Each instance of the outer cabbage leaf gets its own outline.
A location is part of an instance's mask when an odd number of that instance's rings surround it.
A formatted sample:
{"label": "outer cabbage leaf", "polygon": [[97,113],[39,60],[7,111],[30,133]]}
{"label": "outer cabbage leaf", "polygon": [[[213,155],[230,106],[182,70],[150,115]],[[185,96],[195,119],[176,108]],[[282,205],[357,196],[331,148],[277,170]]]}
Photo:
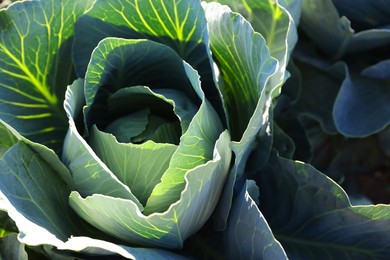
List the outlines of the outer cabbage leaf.
{"label": "outer cabbage leaf", "polygon": [[309,165],[301,162],[284,159],[273,154],[268,163],[261,171],[257,178],[257,183],[261,192],[259,205],[275,236],[281,243],[286,251],[289,258],[293,259],[312,258],[320,258],[324,257],[337,259],[341,256],[343,258],[369,258],[376,259],[386,258],[390,252],[390,238],[389,233],[390,211],[388,205],[365,206],[355,207],[351,206],[348,198],[344,191],[333,181]]}
{"label": "outer cabbage leaf", "polygon": [[73,183],[74,183],[75,189],[79,191],[81,195],[88,196],[96,193],[128,199],[135,201],[141,208],[142,206],[131,192],[128,187],[121,182],[101,160],[89,146],[79,133],[74,118],[76,119],[85,101],[83,92],[84,88],[83,80],[79,79],[74,82],[67,90],[64,105],[67,114],[69,118],[69,129],[66,138],[64,142],[63,159],[64,164],[71,170]]}
{"label": "outer cabbage leaf", "polygon": [[233,11],[237,12],[243,15],[253,27],[255,31],[261,34],[265,39],[272,57],[276,58],[279,62],[279,66],[277,71],[268,82],[271,87],[280,86],[275,91],[274,96],[280,94],[280,87],[288,77],[288,72],[285,70],[291,53],[298,39],[296,27],[297,27],[299,21],[301,6],[301,0],[287,1],[283,0],[275,1],[256,1],[252,0],[246,1],[240,1],[224,0],[218,2],[229,5]]}
{"label": "outer cabbage leaf", "polygon": [[[273,90],[270,87],[266,88],[266,83],[269,77],[274,74],[277,67],[277,62],[271,56],[265,40],[260,34],[255,32],[249,23],[240,15],[231,11],[229,7],[221,5],[217,3],[204,4],[204,5],[210,33],[210,44],[213,55],[220,70],[221,76],[218,82],[223,98],[225,109],[228,116],[229,128],[233,140],[237,141],[243,138],[244,131],[248,129],[249,122],[258,106],[264,109],[269,93]],[[262,124],[257,124],[258,130]]]}
{"label": "outer cabbage leaf", "polygon": [[73,81],[74,77],[73,66],[70,52],[72,42],[74,22],[93,4],[92,0],[65,1],[61,0],[50,0],[48,1],[23,1],[15,3],[0,11],[0,105],[1,109],[0,118],[6,122],[13,125],[22,135],[60,151],[67,128],[67,123],[65,115],[62,109],[62,99],[67,85]]}
{"label": "outer cabbage leaf", "polygon": [[279,242],[275,239],[267,222],[257,206],[259,191],[254,181],[247,181],[242,190],[233,203],[226,230],[224,232],[224,247],[227,251],[225,252],[229,259],[287,259],[287,256]]}
{"label": "outer cabbage leaf", "polygon": [[[70,209],[68,202],[68,197],[70,192],[70,188],[62,178],[61,175],[68,174],[67,170],[56,155],[46,147],[32,143],[18,135],[14,129],[2,122],[3,132],[8,130],[8,136],[13,136],[14,144],[5,152],[0,161],[0,167],[1,171],[0,178],[0,195],[5,199],[5,209],[9,215],[15,222],[19,230],[19,238],[21,242],[31,245],[48,244],[57,244],[65,240],[72,235],[77,235],[82,229],[82,225],[76,221],[78,216]],[[42,185],[42,183],[50,183],[50,185]],[[60,174],[55,170],[64,172]],[[2,135],[2,139],[7,137]],[[39,232],[39,236],[35,235]]]}
{"label": "outer cabbage leaf", "polygon": [[[204,7],[209,25],[211,49],[215,60],[220,70],[221,74],[217,82],[223,97],[225,109],[228,116],[229,128],[234,141],[232,145],[235,156],[235,162],[226,184],[224,193],[215,216],[217,220],[215,225],[219,230],[224,228],[230,206],[237,175],[242,175],[244,165],[248,156],[256,145],[257,136],[269,138],[270,129],[269,112],[271,104],[271,96],[272,88],[267,85],[267,81],[274,74],[277,67],[277,61],[271,57],[264,38],[253,30],[249,23],[240,15],[232,12],[227,6],[223,6],[217,3],[205,3]],[[271,145],[265,149],[268,154]]]}
{"label": "outer cabbage leaf", "polygon": [[[32,142],[22,137],[12,128],[5,123],[1,121],[1,145],[8,148],[0,160],[0,209],[7,211],[19,230],[18,241],[30,246],[45,246],[48,256],[54,256],[51,252],[55,250],[59,250],[57,257],[65,253],[63,251],[79,252],[86,256],[99,254],[106,255],[116,254],[131,259],[146,257],[174,259],[180,259],[180,256],[164,250],[143,248],[133,248],[87,237],[81,237],[77,235],[88,235],[98,238],[103,236],[85,224],[69,206],[68,201],[72,186],[70,182],[67,184],[64,179],[69,182],[69,173],[54,152],[43,146]],[[11,241],[13,246],[18,246],[9,234],[2,246],[7,246],[7,256],[9,256],[8,248]],[[23,254],[22,248],[16,248],[17,252]]]}
{"label": "outer cabbage leaf", "polygon": [[191,65],[198,72],[202,79],[202,83],[204,90],[210,101],[214,104],[222,119],[224,121],[220,96],[214,82],[214,76],[211,56],[209,46],[209,38],[207,28],[207,24],[200,1],[191,1],[187,0],[175,1],[150,1],[128,0],[117,0],[113,1],[97,0],[93,7],[83,16],[76,22],[75,29],[74,58],[76,66],[76,71],[79,77],[84,77],[90,58],[92,51],[102,39],[109,37],[116,37],[130,39],[149,39],[163,44],[172,48],[180,57]]}
{"label": "outer cabbage leaf", "polygon": [[[318,1],[314,0],[303,0],[302,13],[300,25],[310,38],[313,41],[327,54],[332,56],[334,59],[338,59],[347,53],[355,52],[370,49],[390,43],[390,29],[387,28],[381,29],[376,28],[355,33],[348,18],[344,16],[340,17],[338,12],[335,6],[331,0]],[[365,14],[369,10],[365,8],[364,10]],[[367,2],[367,6],[372,4]],[[354,4],[355,5],[359,5],[358,3]]]}

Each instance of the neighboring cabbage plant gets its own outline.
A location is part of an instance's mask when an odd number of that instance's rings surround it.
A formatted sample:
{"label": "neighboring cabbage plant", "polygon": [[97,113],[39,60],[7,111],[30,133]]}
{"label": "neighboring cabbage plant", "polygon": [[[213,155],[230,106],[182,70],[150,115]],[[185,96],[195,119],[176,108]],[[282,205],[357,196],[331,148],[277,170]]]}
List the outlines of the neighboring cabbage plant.
{"label": "neighboring cabbage plant", "polygon": [[291,89],[285,96],[291,96],[291,90],[295,88],[296,95],[290,100],[290,104],[286,106],[286,102],[280,102],[286,111],[276,116],[281,127],[293,137],[297,146],[294,158],[307,161],[343,185],[349,191],[355,193],[359,185],[350,183],[355,177],[368,175],[373,172],[386,173],[390,166],[388,146],[390,107],[388,103],[390,96],[390,47],[390,7],[387,1],[343,1],[335,0],[319,1],[303,0],[300,28],[300,40],[293,54],[294,62],[291,66],[295,72],[295,82],[291,81],[285,90]]}

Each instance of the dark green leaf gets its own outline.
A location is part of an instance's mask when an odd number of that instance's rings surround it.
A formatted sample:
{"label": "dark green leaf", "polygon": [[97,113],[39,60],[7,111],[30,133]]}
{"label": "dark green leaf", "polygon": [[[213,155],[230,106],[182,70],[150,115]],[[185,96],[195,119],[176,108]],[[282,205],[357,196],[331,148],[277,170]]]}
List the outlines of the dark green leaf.
{"label": "dark green leaf", "polygon": [[376,29],[380,28],[384,26],[390,25],[390,8],[388,0],[365,1],[367,0],[333,0],[333,2],[341,16],[346,16],[351,22],[353,28],[359,30],[359,31],[364,30],[376,28]]}
{"label": "dark green leaf", "polygon": [[287,259],[287,256],[279,242],[275,239],[269,226],[263,215],[259,210],[255,201],[258,201],[258,188],[253,181],[247,181],[242,190],[233,203],[224,237],[225,247],[227,251],[226,254],[230,259]]}
{"label": "dark green leaf", "polygon": [[260,171],[257,182],[260,189],[260,209],[267,220],[275,236],[281,243],[290,259],[317,259],[321,258],[332,259],[384,259],[390,254],[390,209],[388,205],[383,205],[359,207],[352,207],[346,194],[337,184],[309,165],[301,162],[284,159],[273,154],[267,166]]}
{"label": "dark green leaf", "polygon": [[[51,244],[58,244],[60,240],[65,241],[72,235],[77,234],[79,230],[77,226],[77,217],[71,210],[68,205],[69,188],[54,169],[42,158],[42,154],[38,154],[22,141],[19,141],[8,150],[0,161],[0,190],[7,200],[7,210],[9,215],[15,222],[22,236],[22,242],[32,245],[48,243]],[[57,157],[57,161],[52,163],[62,164]],[[40,232],[40,236],[36,236],[36,232]],[[46,182],[46,186],[41,184]]]}
{"label": "dark green leaf", "polygon": [[66,87],[74,78],[73,66],[70,54],[73,34],[73,25],[80,15],[92,5],[92,0],[67,1],[63,0],[49,0],[47,1],[23,1],[10,5],[8,9],[0,10],[0,99],[1,110],[0,118],[11,125],[23,135],[34,141],[42,143],[60,152],[67,127],[67,122],[65,114],[62,109],[62,102]]}
{"label": "dark green leaf", "polygon": [[[348,53],[374,48],[379,46],[383,46],[390,43],[390,29],[373,29],[355,33],[348,18],[344,16],[340,16],[332,0],[324,0],[320,1],[312,0],[303,0],[302,13],[300,25],[310,38],[314,42],[318,45],[321,50],[335,59],[338,59]],[[368,10],[364,9],[365,14]],[[352,8],[355,12],[355,8]],[[367,18],[366,14],[364,17]]]}
{"label": "dark green leaf", "polygon": [[371,78],[353,74],[351,74],[347,71],[345,80],[342,84],[340,91],[335,101],[333,113],[336,126],[339,131],[344,135],[352,137],[364,137],[378,132],[386,127],[390,122],[390,108],[389,104],[390,96],[390,81],[382,79]]}

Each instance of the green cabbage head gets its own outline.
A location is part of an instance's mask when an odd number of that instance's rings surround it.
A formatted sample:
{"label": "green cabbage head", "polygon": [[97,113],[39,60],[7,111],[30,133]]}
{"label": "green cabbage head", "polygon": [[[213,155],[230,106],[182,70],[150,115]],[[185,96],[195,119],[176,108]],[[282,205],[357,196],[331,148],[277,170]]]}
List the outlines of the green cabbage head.
{"label": "green cabbage head", "polygon": [[[100,42],[94,51],[84,80],[77,80],[68,90],[65,103],[70,125],[63,152],[63,160],[70,170],[76,189],[70,196],[70,204],[75,211],[87,221],[102,230],[114,236],[137,245],[160,246],[171,248],[178,248],[182,246],[185,239],[197,231],[211,215],[220,196],[230,165],[231,151],[229,147],[230,137],[223,127],[218,115],[206,98],[201,88],[198,74],[170,48],[154,41],[111,38],[107,38]],[[83,138],[76,126],[75,119],[83,111],[89,135]],[[117,74],[117,69],[127,71]],[[87,105],[82,109],[85,101]]]}

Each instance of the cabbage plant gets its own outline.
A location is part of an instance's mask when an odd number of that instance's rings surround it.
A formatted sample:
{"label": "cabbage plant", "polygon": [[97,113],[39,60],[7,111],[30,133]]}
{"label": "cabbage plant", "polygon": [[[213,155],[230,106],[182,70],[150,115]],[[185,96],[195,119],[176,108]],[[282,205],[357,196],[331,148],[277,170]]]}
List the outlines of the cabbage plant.
{"label": "cabbage plant", "polygon": [[[369,175],[372,171],[385,172],[389,164],[388,138],[389,128],[389,107],[388,103],[390,91],[388,67],[390,55],[389,51],[390,35],[389,4],[385,1],[317,1],[303,0],[300,28],[300,40],[294,52],[294,67],[296,82],[289,86],[300,85],[300,97],[293,97],[288,106],[288,112],[277,116],[278,123],[296,140],[297,148],[295,158],[308,161],[352,192],[356,194],[356,184],[351,185],[350,180],[357,176]],[[291,89],[287,95],[291,95]]]}
{"label": "cabbage plant", "polygon": [[24,259],[45,256],[55,259],[105,257],[136,259],[184,259],[188,258],[271,259],[336,257],[343,256],[347,258],[384,257],[389,253],[389,210],[387,205],[367,206],[351,206],[348,195],[339,185],[310,165],[292,159],[294,141],[273,119],[283,101],[284,86],[290,84],[295,74],[286,70],[298,38],[297,28],[304,6],[301,1],[224,1],[208,3],[194,0],[167,1],[121,0],[20,0],[0,10],[0,247],[0,256]]}

